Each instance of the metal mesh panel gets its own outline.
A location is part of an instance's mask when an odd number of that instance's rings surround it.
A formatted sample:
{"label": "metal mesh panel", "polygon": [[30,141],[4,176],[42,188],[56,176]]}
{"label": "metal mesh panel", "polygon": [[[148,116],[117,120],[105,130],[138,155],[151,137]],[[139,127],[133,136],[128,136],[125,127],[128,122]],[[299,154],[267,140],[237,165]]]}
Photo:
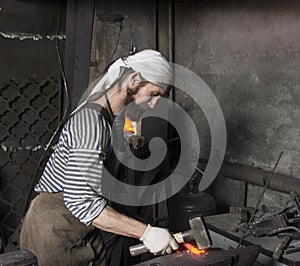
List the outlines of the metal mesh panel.
{"label": "metal mesh panel", "polygon": [[5,84],[0,84],[0,188],[0,227],[2,227],[6,239],[15,231],[20,223],[22,213],[29,190],[34,171],[46,145],[59,123],[61,102],[60,87],[60,82],[53,78],[49,78],[40,82],[33,79],[29,79],[22,83],[18,83],[13,80]]}

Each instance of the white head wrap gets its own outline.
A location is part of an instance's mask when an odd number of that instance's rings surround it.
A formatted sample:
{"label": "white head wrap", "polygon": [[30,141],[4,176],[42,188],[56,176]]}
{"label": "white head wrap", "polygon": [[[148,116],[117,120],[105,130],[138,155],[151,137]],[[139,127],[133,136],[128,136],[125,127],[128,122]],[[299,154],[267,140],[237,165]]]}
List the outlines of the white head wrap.
{"label": "white head wrap", "polygon": [[79,105],[73,112],[74,113],[87,102],[88,98],[92,95],[99,92],[104,91],[110,88],[116,81],[120,79],[126,68],[128,69],[130,68],[137,72],[141,74],[142,78],[166,90],[169,85],[172,78],[172,70],[170,65],[166,58],[159,52],[154,50],[147,49],[139,52],[126,58],[120,58],[113,63],[108,69],[108,70],[100,80],[97,80],[96,83],[97,84],[93,83],[89,91],[88,96]]}

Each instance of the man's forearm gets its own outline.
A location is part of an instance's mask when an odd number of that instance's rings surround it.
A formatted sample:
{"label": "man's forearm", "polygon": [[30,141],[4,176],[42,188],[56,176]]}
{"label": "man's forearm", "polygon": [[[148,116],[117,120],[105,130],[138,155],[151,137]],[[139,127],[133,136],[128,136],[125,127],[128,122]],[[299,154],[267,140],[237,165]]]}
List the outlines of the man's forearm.
{"label": "man's forearm", "polygon": [[147,225],[143,223],[122,214],[118,212],[109,206],[107,205],[100,214],[99,216],[92,221],[92,225],[102,230],[125,236],[137,238],[140,238],[142,234],[143,234],[147,227]]}

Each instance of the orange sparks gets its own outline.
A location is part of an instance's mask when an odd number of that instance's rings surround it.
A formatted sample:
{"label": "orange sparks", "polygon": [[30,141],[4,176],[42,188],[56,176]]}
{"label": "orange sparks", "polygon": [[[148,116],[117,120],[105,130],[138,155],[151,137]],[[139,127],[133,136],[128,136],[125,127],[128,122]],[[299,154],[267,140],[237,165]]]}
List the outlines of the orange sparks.
{"label": "orange sparks", "polygon": [[202,254],[206,253],[206,250],[202,249],[204,250],[201,250],[188,243],[183,243],[183,244],[188,250],[188,252],[199,255]]}
{"label": "orange sparks", "polygon": [[134,128],[131,120],[126,116],[125,118],[124,129],[123,127],[124,132],[129,132],[134,134],[135,132],[135,128]]}

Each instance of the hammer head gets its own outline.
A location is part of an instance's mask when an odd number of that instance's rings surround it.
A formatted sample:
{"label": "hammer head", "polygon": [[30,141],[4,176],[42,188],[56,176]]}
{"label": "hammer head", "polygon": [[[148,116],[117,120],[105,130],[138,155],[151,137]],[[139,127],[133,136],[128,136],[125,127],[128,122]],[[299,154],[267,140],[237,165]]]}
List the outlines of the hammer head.
{"label": "hammer head", "polygon": [[211,238],[210,236],[204,220],[202,216],[195,216],[197,217],[193,217],[189,218],[189,222],[191,230],[190,231],[199,249],[207,249],[211,247]]}

